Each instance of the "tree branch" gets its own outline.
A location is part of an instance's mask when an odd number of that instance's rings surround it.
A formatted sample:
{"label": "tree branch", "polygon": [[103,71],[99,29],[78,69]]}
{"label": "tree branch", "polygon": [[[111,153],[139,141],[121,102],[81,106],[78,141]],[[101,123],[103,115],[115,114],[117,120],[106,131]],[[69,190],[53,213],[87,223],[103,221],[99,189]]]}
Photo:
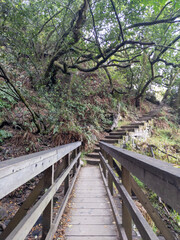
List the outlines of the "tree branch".
{"label": "tree branch", "polygon": [[166,66],[173,66],[174,68],[179,67],[180,67],[180,64],[178,64],[170,63],[162,59],[158,59],[158,61],[165,63]]}
{"label": "tree branch", "polygon": [[157,20],[150,22],[145,22],[133,24],[128,27],[127,27],[123,30],[126,30],[137,27],[144,26],[149,26],[158,24],[163,23],[173,23],[176,21],[174,20],[180,17],[180,15],[178,15],[172,18],[167,19]]}
{"label": "tree branch", "polygon": [[21,93],[19,89],[17,88],[16,87],[10,79],[5,71],[1,65],[0,67],[0,71],[1,71],[3,75],[1,75],[6,82],[7,83],[11,86],[18,96],[19,98],[27,108],[31,114],[31,115],[33,119],[33,121],[38,130],[38,132],[41,132],[41,128],[38,122],[37,121],[37,114],[33,111],[28,103],[25,99],[23,95]]}
{"label": "tree branch", "polygon": [[[145,45],[151,46],[155,44],[154,42],[148,42],[150,43],[146,42],[134,41],[129,40],[131,41],[127,41],[127,40],[119,44],[109,53],[100,61],[98,62],[97,63],[95,67],[89,68],[88,69],[82,68],[76,64],[72,65],[74,66],[69,66],[69,68],[76,68],[81,71],[86,72],[91,72],[97,70],[99,67],[100,66],[104,63],[113,55],[122,47],[125,45],[130,44],[134,45],[138,44],[143,45],[147,46]],[[93,59],[92,57],[91,61]]]}
{"label": "tree branch", "polygon": [[127,68],[131,66],[129,63],[129,65],[125,65],[113,64],[106,64],[108,65],[104,65],[100,66],[100,68],[104,67],[102,68],[107,67],[114,67]]}
{"label": "tree branch", "polygon": [[93,31],[94,29],[96,43],[98,47],[100,53],[103,58],[104,58],[103,52],[102,52],[98,38],[97,32],[96,29],[94,16],[90,5],[89,0],[88,1],[88,3],[90,11],[92,17],[93,25]]}
{"label": "tree branch", "polygon": [[110,0],[114,11],[115,13],[116,18],[120,29],[120,34],[122,38],[123,42],[124,41],[124,37],[122,27],[117,13],[113,0]]}
{"label": "tree branch", "polygon": [[167,45],[169,46],[167,46],[161,51],[157,57],[152,63],[153,64],[159,60],[160,58],[168,49],[170,47],[176,42],[180,39],[180,35],[176,37],[172,42]]}
{"label": "tree branch", "polygon": [[169,1],[161,10],[155,19],[155,22],[157,20],[166,7],[168,5],[173,2],[171,1]]}

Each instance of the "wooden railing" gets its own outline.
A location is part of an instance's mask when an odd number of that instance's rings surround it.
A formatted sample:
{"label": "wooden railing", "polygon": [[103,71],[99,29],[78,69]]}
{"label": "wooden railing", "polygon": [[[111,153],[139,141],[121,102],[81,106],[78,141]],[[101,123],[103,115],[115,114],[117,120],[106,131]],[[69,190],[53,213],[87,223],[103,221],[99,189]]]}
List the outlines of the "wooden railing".
{"label": "wooden railing", "polygon": [[[0,163],[0,199],[4,198],[8,194],[41,173],[42,176],[38,183],[24,202],[3,232],[0,236],[0,240],[24,240],[38,219],[42,215],[42,239],[49,240],[53,238],[59,223],[75,181],[75,180],[80,168],[80,150],[81,142],[73,143],[54,148],[50,150],[40,152],[28,155],[5,161]],[[53,197],[64,182],[64,196],[63,201],[58,211],[54,217],[53,214]],[[72,181],[69,180],[72,176]]]}
{"label": "wooden railing", "polygon": [[[116,215],[116,222],[119,226],[119,230],[122,239],[132,240],[132,220],[133,220],[140,233],[143,240],[150,239],[157,240],[158,238],[144,218],[140,211],[136,206],[131,196],[131,192],[133,191],[138,199],[146,210],[149,215],[166,240],[173,240],[174,238],[172,232],[168,229],[155,209],[154,209],[149,200],[131,175],[137,176],[136,177],[148,186],[152,190],[166,203],[175,210],[180,213],[180,169],[174,168],[171,164],[139,154],[123,149],[114,146],[100,141],[100,146],[101,150],[100,154],[102,171],[105,179],[108,171],[108,179],[107,179],[109,190],[113,196],[113,186],[114,184],[122,199],[122,224]],[[123,228],[125,231],[125,237],[123,237]],[[116,209],[113,214],[118,214]]]}

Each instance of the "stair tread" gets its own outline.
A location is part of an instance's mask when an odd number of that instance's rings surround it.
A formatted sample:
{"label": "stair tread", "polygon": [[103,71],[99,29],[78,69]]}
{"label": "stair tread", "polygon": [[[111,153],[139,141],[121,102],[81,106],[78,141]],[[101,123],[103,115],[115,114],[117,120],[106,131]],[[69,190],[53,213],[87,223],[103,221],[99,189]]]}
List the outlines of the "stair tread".
{"label": "stair tread", "polygon": [[90,156],[90,158],[94,158],[99,157],[99,156],[98,152],[92,152],[85,155],[89,158]]}
{"label": "stair tread", "polygon": [[109,136],[104,137],[107,139],[122,139],[122,135],[111,135]]}

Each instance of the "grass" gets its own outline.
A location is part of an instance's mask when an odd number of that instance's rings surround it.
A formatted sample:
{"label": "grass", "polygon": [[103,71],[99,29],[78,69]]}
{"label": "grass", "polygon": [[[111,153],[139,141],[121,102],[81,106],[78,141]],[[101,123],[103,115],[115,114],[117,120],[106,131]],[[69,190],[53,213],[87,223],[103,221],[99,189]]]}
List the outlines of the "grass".
{"label": "grass", "polygon": [[118,124],[119,129],[122,125],[123,126],[126,125],[130,123],[129,121],[119,121]]}

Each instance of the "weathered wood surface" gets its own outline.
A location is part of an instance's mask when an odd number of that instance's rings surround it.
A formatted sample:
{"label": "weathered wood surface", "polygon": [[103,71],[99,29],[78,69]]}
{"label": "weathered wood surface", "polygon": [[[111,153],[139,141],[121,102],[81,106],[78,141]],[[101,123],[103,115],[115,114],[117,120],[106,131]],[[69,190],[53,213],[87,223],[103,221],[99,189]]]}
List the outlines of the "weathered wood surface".
{"label": "weathered wood surface", "polygon": [[[106,179],[106,175],[104,175],[104,170],[102,168],[103,165],[101,160],[101,165],[99,165],[100,170],[103,181],[105,186],[109,201],[110,201],[110,203],[113,213],[117,228],[118,232],[119,232],[119,236],[121,240],[128,240],[127,236],[125,232],[125,230],[122,225],[122,205],[120,209],[118,209],[115,203],[114,198],[111,193],[109,189],[107,180]],[[121,206],[120,202],[119,203]]]}
{"label": "weathered wood surface", "polygon": [[[106,161],[102,154],[100,152],[101,161],[103,161],[108,171],[111,175],[114,183],[123,200],[131,215],[133,220],[137,227],[143,239],[148,240],[158,240],[158,239],[153,231],[144,218],[139,210],[136,206],[134,202],[128,193],[128,192],[126,189],[119,180],[114,172]],[[125,216],[122,215],[122,220]],[[124,226],[123,226],[124,228],[126,227]]]}
{"label": "weathered wood surface", "polygon": [[16,158],[6,161],[0,163],[0,199],[2,198],[11,192],[31,179],[51,166],[70,152],[77,148],[77,147],[81,145],[81,142],[77,142],[73,143],[54,148],[50,150],[43,151]]}
{"label": "weathered wood surface", "polygon": [[45,193],[36,203],[28,212],[26,215],[19,223],[16,227],[9,235],[6,239],[7,240],[21,240],[25,238],[34,225],[36,221],[37,221],[41,214],[47,206],[67,176],[79,158],[81,153],[79,153],[77,157],[72,161],[69,167],[64,170],[63,174],[59,176],[56,180],[51,186]]}
{"label": "weathered wood surface", "polygon": [[170,164],[156,159],[156,162],[153,158],[140,154],[123,149],[114,146],[106,143],[100,142],[100,147],[114,158],[123,166],[134,175],[142,181],[150,188],[155,192],[168,204],[174,209],[180,213],[180,170],[174,167]]}
{"label": "weathered wood surface", "polygon": [[88,166],[83,168],[82,168],[78,179],[76,183],[71,203],[71,207],[69,215],[70,221],[66,229],[65,234],[67,240],[101,240],[118,240],[118,235],[110,204],[108,200],[104,184],[103,183],[100,172],[98,167],[94,166]]}

